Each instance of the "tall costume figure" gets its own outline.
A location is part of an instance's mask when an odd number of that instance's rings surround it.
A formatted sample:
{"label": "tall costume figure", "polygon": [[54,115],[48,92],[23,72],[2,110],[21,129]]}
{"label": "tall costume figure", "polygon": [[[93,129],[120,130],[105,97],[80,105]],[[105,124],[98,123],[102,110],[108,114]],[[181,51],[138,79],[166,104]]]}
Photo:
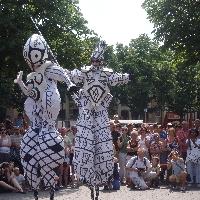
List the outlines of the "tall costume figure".
{"label": "tall costume figure", "polygon": [[38,199],[38,194],[37,190],[40,182],[40,178],[42,178],[46,187],[50,187],[50,200],[54,199],[54,189],[57,177],[56,170],[63,163],[64,153],[64,144],[63,140],[59,135],[55,127],[55,122],[60,110],[60,96],[57,87],[57,81],[61,81],[66,83],[68,87],[68,90],[72,91],[75,89],[75,85],[70,80],[64,69],[52,62],[51,59],[50,51],[46,42],[42,36],[35,34],[29,38],[24,47],[23,53],[25,60],[28,64],[33,72],[28,74],[26,84],[22,80],[23,72],[20,72],[15,80],[18,84],[23,92],[27,97],[24,108],[26,113],[30,120],[31,125],[24,136],[21,147],[21,157],[23,166],[29,182],[34,191],[35,199]]}
{"label": "tall costume figure", "polygon": [[79,91],[78,95],[74,95],[74,99],[78,106],[79,110],[79,114],[77,122],[77,132],[75,140],[74,169],[76,173],[85,180],[87,184],[91,186],[92,195],[92,199],[94,199],[94,192],[92,188],[96,188],[97,193],[95,199],[98,199],[98,186],[99,186],[107,182],[109,177],[113,174],[113,148],[111,135],[109,125],[108,111],[107,110],[112,98],[110,93],[109,86],[121,85],[122,84],[127,84],[129,80],[129,74],[114,73],[112,69],[109,69],[103,66],[104,57],[103,56],[106,45],[104,41],[101,41],[96,48],[92,55],[91,59],[92,65],[84,67],[80,70],[75,69],[69,73],[71,79],[76,83],[82,83],[83,87]]}

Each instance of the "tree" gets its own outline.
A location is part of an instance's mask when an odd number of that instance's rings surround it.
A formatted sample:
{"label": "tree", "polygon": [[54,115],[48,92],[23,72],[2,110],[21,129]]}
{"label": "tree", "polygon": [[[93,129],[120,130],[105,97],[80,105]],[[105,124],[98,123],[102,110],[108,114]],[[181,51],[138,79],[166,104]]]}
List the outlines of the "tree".
{"label": "tree", "polygon": [[33,0],[18,0],[14,1],[10,0],[2,0],[0,3],[0,45],[1,43],[0,52],[0,93],[1,97],[0,102],[1,106],[6,107],[11,106],[21,108],[22,99],[17,88],[13,83],[18,71],[24,70],[26,75],[29,71],[27,65],[24,61],[22,54],[23,46],[30,35],[38,32],[30,17],[32,17],[36,24],[39,28],[55,55],[56,55],[60,65],[69,68],[78,67],[88,62],[93,44],[96,40],[96,34],[87,28],[86,24],[87,24],[80,11],[78,5],[78,1],[66,0]]}
{"label": "tree", "polygon": [[163,1],[159,0],[144,0],[143,7],[147,12],[149,20],[154,24],[154,31],[156,38],[164,43],[164,48],[174,50],[177,54],[182,53],[186,58],[191,60],[192,64],[196,64],[200,59],[200,39],[198,36],[200,32],[200,13],[199,11],[200,5],[199,1],[193,0],[183,0],[179,1],[167,0]]}

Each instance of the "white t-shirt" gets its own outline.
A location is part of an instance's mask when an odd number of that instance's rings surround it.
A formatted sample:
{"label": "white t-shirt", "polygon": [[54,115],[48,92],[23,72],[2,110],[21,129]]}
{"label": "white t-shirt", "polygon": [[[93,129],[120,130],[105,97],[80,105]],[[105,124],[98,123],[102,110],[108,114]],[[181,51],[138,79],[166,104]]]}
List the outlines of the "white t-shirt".
{"label": "white t-shirt", "polygon": [[[196,163],[200,163],[200,149],[197,147],[195,146],[198,145],[200,145],[200,139],[198,139],[195,141],[196,145],[195,145],[191,139],[188,146],[187,153],[186,162],[190,161]],[[185,141],[188,142],[188,141],[189,140]]]}
{"label": "white t-shirt", "polygon": [[[128,162],[126,166],[126,167],[135,168],[140,168],[147,169],[145,168],[149,169],[151,166],[151,164],[149,160],[145,157],[142,159],[141,159],[136,156],[135,156],[131,158]],[[131,174],[133,176],[138,176],[138,173],[134,171],[132,171]],[[144,160],[145,158],[145,162]]]}

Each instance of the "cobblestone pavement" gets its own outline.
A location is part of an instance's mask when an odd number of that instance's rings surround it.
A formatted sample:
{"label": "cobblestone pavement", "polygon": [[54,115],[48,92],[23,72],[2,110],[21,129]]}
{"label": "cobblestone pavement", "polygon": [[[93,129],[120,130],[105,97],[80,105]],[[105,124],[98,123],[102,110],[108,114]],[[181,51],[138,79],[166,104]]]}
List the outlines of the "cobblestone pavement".
{"label": "cobblestone pavement", "polygon": [[[179,191],[171,191],[167,188],[166,187],[162,187],[158,189],[152,189],[144,191],[134,190],[132,190],[126,187],[127,186],[123,186],[117,191],[103,191],[100,187],[100,193],[99,200],[200,200],[200,188],[193,188],[187,189],[184,193]],[[83,186],[82,186],[78,189],[73,189],[69,188],[60,190],[55,193],[55,200],[90,200],[90,191],[87,187]],[[26,194],[12,193],[0,193],[0,200],[34,200],[33,196],[31,192],[30,192]],[[48,191],[44,191],[39,193],[39,200],[49,200],[49,195]]]}

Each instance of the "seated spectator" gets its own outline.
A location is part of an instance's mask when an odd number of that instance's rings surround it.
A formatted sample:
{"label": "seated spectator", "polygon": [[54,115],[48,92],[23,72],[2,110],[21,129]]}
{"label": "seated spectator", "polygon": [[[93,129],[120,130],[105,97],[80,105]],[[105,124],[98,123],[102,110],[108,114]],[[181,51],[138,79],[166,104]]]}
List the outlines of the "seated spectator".
{"label": "seated spectator", "polygon": [[159,181],[160,171],[159,158],[157,157],[153,157],[151,163],[152,163],[152,167],[149,169],[150,173],[149,171],[150,176],[149,179],[150,183],[150,187],[159,187]]}
{"label": "seated spectator", "polygon": [[2,167],[3,162],[0,167],[0,192],[8,192],[10,191],[15,192],[19,191],[14,187],[9,184],[8,176],[7,178],[4,167]]}
{"label": "seated spectator", "polygon": [[[9,189],[9,187],[6,186],[8,185],[12,187],[10,189],[10,190],[15,191],[22,193],[24,193],[23,189],[22,188],[16,178],[14,173],[11,168],[10,164],[7,162],[5,162],[1,164],[2,176],[3,178],[4,176],[4,180],[5,180],[3,184],[5,186],[8,188],[5,189]],[[4,184],[5,182],[7,185]],[[14,188],[14,189],[12,188],[13,186]]]}
{"label": "seated spectator", "polygon": [[16,179],[19,184],[22,188],[25,188],[25,178],[20,172],[20,171],[18,167],[15,167],[13,171]]}
{"label": "seated spectator", "polygon": [[126,169],[128,173],[129,171],[129,175],[133,185],[133,187],[135,186],[139,189],[143,189],[141,190],[147,189],[149,188],[146,182],[145,183],[145,179],[147,176],[150,177],[148,174],[149,170],[151,167],[150,161],[145,157],[144,158],[145,152],[146,151],[142,148],[139,148],[137,152],[137,156],[132,157],[128,162],[126,166]]}
{"label": "seated spectator", "polygon": [[7,129],[6,131],[5,127],[2,127],[0,131],[1,132],[0,145],[0,163],[5,162],[9,162],[10,160],[10,153],[11,143],[11,139],[9,135],[7,133]]}
{"label": "seated spectator", "polygon": [[172,174],[169,178],[169,182],[172,184],[172,188],[176,189],[178,184],[180,187],[181,191],[185,191],[185,189],[187,173],[185,169],[185,166],[183,158],[182,159],[177,151],[172,151],[169,156],[171,159],[168,164],[168,168],[171,168],[172,170]]}

